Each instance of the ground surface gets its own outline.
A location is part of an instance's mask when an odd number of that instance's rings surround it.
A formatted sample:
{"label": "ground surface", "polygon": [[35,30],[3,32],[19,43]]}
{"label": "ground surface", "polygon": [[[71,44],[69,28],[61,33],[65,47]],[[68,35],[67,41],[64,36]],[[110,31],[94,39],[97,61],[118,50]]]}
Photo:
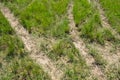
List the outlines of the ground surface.
{"label": "ground surface", "polygon": [[[1,13],[0,17],[1,19],[0,26],[4,26],[0,28],[0,41],[1,39],[0,48],[0,75],[1,73],[0,79],[17,80],[31,79],[32,80],[119,80],[120,78],[120,36],[119,31],[120,23],[119,25],[120,19],[120,13],[118,7],[120,7],[119,0],[117,0],[114,2],[107,0],[73,0],[75,1],[69,0],[62,0],[58,1],[52,0],[46,1],[48,0],[23,0],[9,1],[1,1],[0,6]],[[15,47],[9,46],[6,48],[7,45],[12,42],[12,40],[8,41],[8,44],[5,44],[5,40],[4,37],[7,36],[16,36],[21,43],[13,44],[16,46],[23,45],[23,47]],[[4,56],[11,56],[10,61],[12,64],[12,68],[11,66],[9,70],[7,67],[3,68],[7,64],[7,60],[9,57]],[[30,62],[27,60],[32,59],[30,63],[20,63],[23,58],[25,62]],[[15,59],[17,64],[19,64],[20,68],[12,61]],[[22,55],[23,57],[18,56],[25,53],[27,55]],[[24,69],[21,71],[22,66]],[[11,37],[7,37],[8,40]],[[4,52],[7,55],[3,55]],[[25,56],[28,59],[24,59]],[[13,66],[16,69],[12,69]],[[5,74],[5,70],[8,72]],[[32,64],[35,65],[37,66],[32,66]],[[20,70],[22,73],[19,74]],[[115,11],[111,13],[114,9]],[[38,75],[34,75],[34,73],[37,74]]]}

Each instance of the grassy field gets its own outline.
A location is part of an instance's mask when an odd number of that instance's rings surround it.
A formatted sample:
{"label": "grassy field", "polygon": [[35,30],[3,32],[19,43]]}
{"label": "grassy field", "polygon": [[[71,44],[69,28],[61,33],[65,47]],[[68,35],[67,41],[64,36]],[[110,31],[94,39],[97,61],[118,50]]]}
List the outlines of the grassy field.
{"label": "grassy field", "polygon": [[[76,80],[83,79],[88,79],[86,78],[90,77],[90,73],[88,69],[89,69],[86,64],[86,63],[81,56],[78,51],[74,46],[72,42],[70,41],[68,33],[69,33],[69,29],[67,15],[66,17],[67,8],[69,1],[69,0],[54,1],[54,0],[49,1],[45,0],[38,1],[36,0],[28,5],[22,5],[25,8],[21,8],[21,3],[22,4],[26,3],[27,4],[27,2],[25,1],[22,2],[18,0],[18,2],[15,1],[11,3],[6,3],[14,13],[19,19],[20,21],[27,30],[29,30],[30,33],[33,34],[45,36],[52,36],[56,38],[57,38],[58,42],[50,46],[52,46],[52,49],[47,51],[45,44],[42,45],[45,46],[45,47],[43,51],[47,52],[47,54],[53,61],[57,61],[56,62],[61,60],[62,57],[64,61],[67,59],[66,63],[62,62],[58,65],[63,65],[64,67],[63,69],[65,73],[65,76],[63,76],[63,80],[72,80],[72,79]],[[14,5],[18,6],[17,8],[13,7]],[[37,34],[35,33],[36,31],[37,33]],[[20,5],[17,5],[18,4]],[[67,45],[64,45],[65,44]]]}
{"label": "grassy field", "polygon": [[119,34],[120,32],[120,10],[119,12],[120,5],[120,1],[118,0],[114,1],[110,0],[100,0],[100,2],[105,12],[107,17],[108,17],[109,22],[116,31],[118,31]]}
{"label": "grassy field", "polygon": [[[38,36],[37,40],[38,38],[42,38],[43,42],[37,41],[42,44],[39,45],[41,50],[61,69],[64,73],[62,80],[99,80],[99,76],[98,78],[92,75],[90,71],[91,67],[86,62],[84,58],[81,54],[82,51],[79,51],[75,46],[72,39],[71,38],[70,29],[67,11],[68,9],[68,5],[69,5],[71,1],[73,2],[73,9],[72,13],[74,18],[75,25],[79,34],[79,38],[84,42],[86,47],[88,50],[88,55],[91,55],[95,61],[96,62],[91,64],[98,66],[106,77],[107,77],[107,80],[119,80],[120,78],[120,67],[119,63],[109,64],[109,60],[108,62],[102,54],[108,54],[106,55],[110,56],[113,54],[119,56],[119,52],[120,47],[116,45],[120,45],[119,41],[116,39],[114,35],[112,35],[112,32],[102,26],[101,18],[98,9],[94,7],[94,4],[89,3],[88,0],[35,0],[15,0],[7,1],[9,0],[6,0],[2,1],[15,15],[26,30],[32,35]],[[8,22],[3,16],[0,12],[0,68],[0,79],[5,80],[25,80],[23,79],[30,80],[51,80],[49,76],[45,73],[43,69],[32,61],[28,56],[29,54],[25,51],[24,46],[22,42],[17,36],[14,31],[10,26]],[[106,0],[100,0],[100,4],[101,4],[109,21],[110,25],[115,29],[120,33],[120,10],[119,12],[120,5],[119,0],[114,1]],[[110,47],[110,51],[108,47],[108,50],[109,54],[105,53],[103,53],[101,49],[105,48],[106,46]],[[99,47],[99,49],[98,50],[96,46],[92,47],[95,43],[98,46],[102,46],[103,48]],[[107,44],[111,44],[115,46],[114,50],[112,53],[113,47],[114,46],[105,45]],[[115,51],[118,51],[116,54]],[[116,58],[111,58],[114,59]]]}
{"label": "grassy field", "polygon": [[[41,1],[36,0],[32,2],[32,0],[24,0],[20,1],[22,0],[16,0],[18,1],[13,1],[13,2],[8,4],[8,2],[6,3],[14,13],[14,14],[20,18],[20,21],[27,30],[31,33],[41,35],[41,34],[47,36],[45,35],[57,37],[66,36],[66,32],[67,33],[69,32],[68,21],[66,17],[65,18],[65,13],[67,9],[67,7],[69,0],[63,0],[59,1],[51,0],[50,1],[44,0],[39,0]],[[59,27],[62,26],[61,28]]]}
{"label": "grassy field", "polygon": [[21,41],[15,34],[15,33],[11,27],[8,22],[3,16],[0,11],[0,80],[34,80],[32,79],[36,80],[40,79],[41,80],[50,80],[50,79],[46,73],[44,73],[44,71],[28,57],[28,53],[26,52],[25,52],[23,43]]}

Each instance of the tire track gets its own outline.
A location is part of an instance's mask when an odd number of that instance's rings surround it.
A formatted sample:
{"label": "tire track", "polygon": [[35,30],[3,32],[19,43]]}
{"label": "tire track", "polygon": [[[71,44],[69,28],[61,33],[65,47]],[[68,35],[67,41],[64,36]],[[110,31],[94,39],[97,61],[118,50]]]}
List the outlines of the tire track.
{"label": "tire track", "polygon": [[94,76],[95,77],[96,77],[100,80],[106,80],[106,77],[98,66],[93,63],[95,63],[95,59],[90,55],[88,54],[89,50],[87,49],[85,44],[83,40],[80,38],[79,39],[79,34],[75,25],[74,18],[72,13],[73,9],[73,4],[72,1],[69,5],[67,13],[68,15],[69,24],[70,28],[70,34],[73,40],[73,42],[75,46],[79,51],[84,58],[88,66],[91,67],[91,72]]}
{"label": "tire track", "polygon": [[117,32],[117,31],[113,29],[109,23],[109,22],[106,16],[105,17],[105,13],[99,2],[99,0],[91,0],[91,2],[94,6],[94,7],[98,9],[100,15],[102,26],[107,29],[111,31],[112,32],[112,36],[113,35],[118,39],[120,40],[120,36]]}
{"label": "tire track", "polygon": [[[105,46],[101,46],[96,44],[97,45],[95,45],[99,52],[101,52],[105,60],[108,60],[106,61],[110,64],[107,65],[113,64],[119,62],[120,56],[120,52],[118,52],[115,54],[116,53],[111,53],[110,51],[113,45],[112,43],[108,42],[107,43],[106,41]],[[100,15],[101,21],[103,28],[105,28],[111,31],[113,36],[115,36],[115,38],[120,39],[120,35],[117,33],[118,32],[113,29],[112,28],[108,21],[106,15],[105,17],[105,13],[101,6],[99,2],[99,0],[91,0],[91,5],[93,2],[94,7],[98,9]],[[116,50],[118,50],[117,48]]]}
{"label": "tire track", "polygon": [[45,55],[44,54],[44,53],[40,51],[38,47],[36,46],[37,44],[38,43],[34,41],[26,29],[24,29],[24,27],[19,23],[18,19],[14,17],[14,16],[9,9],[1,4],[0,5],[0,9],[3,14],[9,22],[11,26],[15,31],[18,36],[19,37],[21,38],[25,46],[25,47],[31,54],[28,55],[38,64],[42,67],[44,71],[48,73],[48,74],[51,78],[53,80],[60,80],[61,76],[62,78],[63,72],[61,70],[57,69],[54,63]]}

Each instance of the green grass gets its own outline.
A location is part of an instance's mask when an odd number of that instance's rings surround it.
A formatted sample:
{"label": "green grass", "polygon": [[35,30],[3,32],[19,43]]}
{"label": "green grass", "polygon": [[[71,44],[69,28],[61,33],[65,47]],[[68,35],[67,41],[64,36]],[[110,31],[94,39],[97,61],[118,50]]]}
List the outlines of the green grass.
{"label": "green grass", "polygon": [[74,18],[76,25],[80,24],[80,22],[81,22],[91,15],[93,13],[91,5],[89,4],[87,0],[74,0],[74,4],[73,11]]}
{"label": "green grass", "polygon": [[[4,35],[5,34],[13,34],[15,32],[11,29],[13,28],[10,28],[10,25],[5,23],[8,23],[7,20],[6,21],[1,12],[0,13],[0,21],[1,19],[0,24],[0,36]],[[9,26],[7,28],[4,26]]]}
{"label": "green grass", "polygon": [[[68,7],[69,0],[58,0],[60,1],[53,0],[47,1],[49,0],[34,0],[31,4],[31,0],[27,1],[29,0],[18,0],[16,1],[12,1],[11,3],[9,2],[5,2],[5,3],[14,13],[20,20],[20,21],[25,28],[31,33],[36,34],[36,30],[39,35],[40,35],[40,34],[49,36],[58,37],[64,35],[66,35],[68,33],[69,29],[67,22],[68,22],[66,18],[65,20],[65,14],[67,10],[67,5]],[[29,7],[28,5],[29,2]]]}
{"label": "green grass", "polygon": [[49,1],[53,3],[51,5],[54,12],[57,16],[61,16],[61,14],[65,14],[66,13],[66,9],[68,5],[68,2],[69,4],[70,0],[50,0],[52,1]]}
{"label": "green grass", "polygon": [[36,64],[28,57],[28,53],[25,52],[23,43],[18,39],[16,35],[14,35],[15,33],[10,26],[8,22],[3,16],[0,11],[0,80],[26,80],[24,79],[29,80],[34,80],[32,79],[36,80],[40,79],[41,80],[50,80],[49,76]]}
{"label": "green grass", "polygon": [[104,10],[109,21],[109,22],[114,29],[116,29],[120,34],[120,9],[119,11],[120,7],[120,1],[118,0],[112,1],[114,0],[100,0],[100,2]]}
{"label": "green grass", "polygon": [[[115,38],[114,37],[109,30],[103,28],[101,24],[101,21],[100,16],[98,10],[95,9],[93,5],[88,2],[88,0],[75,0],[74,3],[74,7],[73,12],[76,25],[76,27],[80,28],[79,29],[80,35],[81,36],[87,40],[87,41],[92,42],[98,42],[100,44],[104,44],[105,41],[115,41]],[[85,19],[87,19],[87,22],[84,23]],[[83,23],[85,24],[82,24]]]}
{"label": "green grass", "polygon": [[5,5],[8,5],[11,10],[15,12],[15,13],[13,14],[18,15],[22,12],[23,12],[24,8],[25,10],[30,3],[31,5],[32,0],[8,0],[10,1],[6,0],[1,1],[5,3]]}

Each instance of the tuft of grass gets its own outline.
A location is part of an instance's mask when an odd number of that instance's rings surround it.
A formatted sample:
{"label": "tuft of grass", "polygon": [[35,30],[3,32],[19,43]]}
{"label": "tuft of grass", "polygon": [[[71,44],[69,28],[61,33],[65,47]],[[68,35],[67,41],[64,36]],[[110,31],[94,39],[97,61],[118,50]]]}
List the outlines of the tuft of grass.
{"label": "tuft of grass", "polygon": [[63,20],[56,25],[55,27],[54,25],[54,29],[51,29],[51,32],[54,37],[66,37],[69,32],[68,20],[66,19]]}
{"label": "tuft of grass", "polygon": [[99,15],[97,13],[92,16],[94,17],[90,17],[92,18],[81,28],[81,36],[87,39],[89,40],[87,41],[94,42],[95,41],[101,44],[104,44],[104,36],[101,29],[101,23]]}
{"label": "tuft of grass", "polygon": [[111,41],[115,41],[116,40],[114,36],[115,35],[111,35],[113,34],[107,29],[104,29],[103,31],[104,35],[103,33],[104,37],[104,40]]}
{"label": "tuft of grass", "polygon": [[104,69],[107,63],[106,60],[105,61],[99,52],[98,54],[98,51],[94,49],[89,46],[89,51],[90,49],[89,53],[92,57],[93,55],[93,57],[95,60],[95,64],[99,66],[103,69]]}
{"label": "tuft of grass", "polygon": [[79,55],[77,50],[69,39],[65,39],[61,40],[53,46],[53,50],[51,51],[52,52],[47,55],[56,60],[57,60],[61,57],[64,56],[68,56],[71,62],[72,61],[76,59],[75,57],[74,59],[74,55],[77,55],[75,56]]}
{"label": "tuft of grass", "polygon": [[88,17],[93,13],[92,8],[88,1],[86,0],[74,0],[73,14],[74,16],[75,23],[78,24]]}
{"label": "tuft of grass", "polygon": [[32,27],[35,27],[39,29],[40,33],[44,33],[45,30],[49,29],[50,25],[53,21],[54,19],[53,14],[51,14],[50,10],[49,12],[49,8],[48,5],[49,7],[48,1],[43,1],[45,0],[39,1],[35,0],[31,5],[24,10],[25,11],[20,14],[21,22],[24,26],[25,27],[29,30],[30,33],[32,31]]}
{"label": "tuft of grass", "polygon": [[56,15],[61,16],[61,14],[66,14],[64,13],[68,11],[66,11],[68,5],[70,1],[71,0],[51,0],[52,4],[51,5],[53,10]]}
{"label": "tuft of grass", "polygon": [[[18,1],[8,2],[4,1],[5,4],[6,2],[6,4],[14,13],[20,20],[20,21],[22,24],[29,32],[30,33],[36,34],[36,30],[37,31],[37,35],[42,35],[40,34],[44,35],[56,37],[56,36],[58,37],[62,35],[66,35],[68,32],[68,28],[66,20],[63,20],[65,19],[61,17],[65,17],[65,12],[67,11],[67,7],[69,2],[69,0],[58,0],[60,1],[52,0],[48,0],[50,1],[44,0],[39,0],[41,1],[35,0],[34,1],[28,0],[30,1],[24,0],[16,0]],[[60,25],[59,22],[57,21],[61,21],[62,19],[63,21]],[[59,25],[57,25],[58,23]],[[58,30],[58,34],[57,32]]]}

